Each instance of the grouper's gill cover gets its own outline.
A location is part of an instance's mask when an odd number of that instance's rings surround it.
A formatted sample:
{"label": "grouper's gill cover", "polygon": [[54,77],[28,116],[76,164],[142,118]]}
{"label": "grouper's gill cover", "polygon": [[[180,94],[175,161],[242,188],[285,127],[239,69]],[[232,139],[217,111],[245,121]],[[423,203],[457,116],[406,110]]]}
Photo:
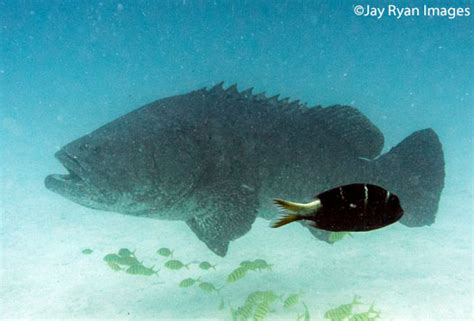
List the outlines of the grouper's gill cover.
{"label": "grouper's gill cover", "polygon": [[[405,210],[402,222],[413,227],[433,223],[444,180],[444,163],[442,149],[435,133],[430,129],[415,133],[413,139],[401,143],[390,152],[378,158],[383,146],[383,135],[369,120],[356,109],[348,106],[314,107],[309,108],[297,102],[289,103],[287,99],[267,98],[263,95],[253,95],[250,89],[239,93],[234,85],[224,90],[220,84],[209,90],[203,89],[159,100],[136,110],[63,147],[56,156],[68,170],[69,175],[49,175],[45,182],[48,188],[78,203],[91,208],[159,219],[184,220],[199,239],[218,255],[226,255],[230,241],[238,238],[248,232],[257,215],[268,219],[274,214],[271,201],[275,196],[298,200],[311,193],[325,190],[339,185],[361,182],[380,184],[398,194]],[[311,231],[320,239],[327,240],[327,233]],[[407,186],[408,193],[402,193]]]}

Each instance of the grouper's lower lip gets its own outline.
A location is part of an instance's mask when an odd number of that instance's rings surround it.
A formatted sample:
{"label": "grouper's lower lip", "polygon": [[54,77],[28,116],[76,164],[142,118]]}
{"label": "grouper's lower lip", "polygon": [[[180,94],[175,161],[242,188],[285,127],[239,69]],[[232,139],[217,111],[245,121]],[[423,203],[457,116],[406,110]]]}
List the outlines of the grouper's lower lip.
{"label": "grouper's lower lip", "polygon": [[66,182],[71,182],[78,183],[82,182],[81,178],[75,174],[71,173],[73,174],[54,174],[47,176],[50,177],[56,180]]}
{"label": "grouper's lower lip", "polygon": [[51,174],[53,175],[48,175],[45,179],[44,183],[46,187],[50,190],[57,192],[64,192],[73,188],[77,189],[85,184],[77,175],[73,174],[68,174],[64,175],[58,174]]}
{"label": "grouper's lower lip", "polygon": [[100,205],[104,202],[101,197],[100,193],[98,194],[97,190],[92,187],[82,180],[77,175],[71,174],[62,175],[60,174],[53,174],[47,176],[44,181],[45,187],[49,190],[62,196],[76,203],[90,208],[99,209],[105,209]]}

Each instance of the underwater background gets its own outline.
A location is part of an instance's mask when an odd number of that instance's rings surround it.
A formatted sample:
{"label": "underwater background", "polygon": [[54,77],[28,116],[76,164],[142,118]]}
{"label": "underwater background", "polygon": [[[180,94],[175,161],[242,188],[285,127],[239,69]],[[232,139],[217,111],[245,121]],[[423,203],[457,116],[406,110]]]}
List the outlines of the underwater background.
{"label": "underwater background", "polygon": [[[473,320],[473,252],[474,76],[474,17],[362,17],[354,15],[354,5],[445,6],[470,7],[471,1],[182,1],[0,1],[0,213],[0,320],[106,320],[231,320],[231,310],[243,306],[250,294],[260,290],[277,297],[268,308],[268,320],[329,320],[327,311],[351,303],[355,295],[361,303],[353,306],[354,312],[365,312],[374,302],[374,310],[381,312],[378,320]],[[157,99],[220,83],[248,88],[298,99],[313,105],[350,104],[360,109],[385,135],[385,152],[415,130],[431,127],[438,133],[445,153],[446,179],[435,224],[412,229],[398,223],[373,232],[357,233],[331,244],[319,241],[297,223],[278,230],[268,228],[268,221],[258,218],[249,234],[231,243],[226,258],[216,256],[194,236],[184,222],[152,220],[85,208],[45,189],[43,181],[46,175],[65,171],[53,155],[63,145],[136,108]],[[124,248],[129,248],[144,265],[160,269],[159,275],[141,276],[113,270],[103,257]],[[240,279],[228,283],[227,277],[244,260],[264,259],[272,268],[251,270]],[[175,271],[164,267],[167,252],[157,253],[158,248],[173,249],[173,258],[192,265]],[[189,287],[179,286],[185,278],[201,279]],[[197,265],[204,261],[217,266],[206,270]],[[218,292],[201,285],[204,281],[222,289]]]}

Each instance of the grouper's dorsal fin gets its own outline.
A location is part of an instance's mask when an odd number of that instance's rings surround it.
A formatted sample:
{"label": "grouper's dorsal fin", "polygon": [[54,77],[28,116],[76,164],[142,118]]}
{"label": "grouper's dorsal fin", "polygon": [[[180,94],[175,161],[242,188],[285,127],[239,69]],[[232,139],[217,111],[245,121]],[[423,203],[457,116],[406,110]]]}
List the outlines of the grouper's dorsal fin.
{"label": "grouper's dorsal fin", "polygon": [[320,106],[308,108],[306,104],[302,103],[298,100],[290,101],[289,98],[278,99],[279,95],[268,98],[264,92],[257,94],[252,94],[251,90],[247,90],[239,92],[235,83],[224,90],[223,81],[207,91],[209,94],[225,98],[225,99],[246,100],[252,101],[256,103],[262,108],[266,108],[274,110],[279,110],[286,113],[293,113],[302,115],[305,120],[309,121],[308,127],[314,126],[318,126],[323,128],[333,136],[343,143],[354,152],[356,156],[365,158],[372,159],[378,156],[382,150],[384,143],[384,138],[381,132],[370,120],[354,107],[337,105],[321,108]]}
{"label": "grouper's dorsal fin", "polygon": [[224,89],[223,86],[224,82],[222,81],[221,81],[210,89],[209,90],[208,92],[213,94],[217,94],[218,95],[224,93]]}
{"label": "grouper's dorsal fin", "polygon": [[266,92],[262,92],[255,94],[252,93],[253,87],[246,89],[247,90],[238,91],[236,84],[232,84],[226,88],[223,87],[224,82],[220,82],[206,91],[209,92],[208,93],[215,96],[225,97],[227,99],[234,99],[238,100],[247,99],[251,101],[262,103],[262,106],[275,106],[276,108],[280,107],[288,107],[292,108],[296,110],[303,105],[299,103],[299,100],[297,100],[290,102],[288,97],[282,99],[278,99],[280,95],[278,94],[271,97],[266,97]]}
{"label": "grouper's dorsal fin", "polygon": [[251,87],[247,89],[242,91],[240,94],[245,98],[249,98],[253,96],[252,95],[253,87]]}
{"label": "grouper's dorsal fin", "polygon": [[309,118],[314,118],[318,120],[317,126],[322,126],[329,132],[340,140],[346,143],[348,147],[355,151],[356,156],[372,159],[378,156],[382,151],[384,144],[384,137],[381,131],[364,115],[356,108],[349,106],[336,105],[323,108],[311,108],[305,111]]}

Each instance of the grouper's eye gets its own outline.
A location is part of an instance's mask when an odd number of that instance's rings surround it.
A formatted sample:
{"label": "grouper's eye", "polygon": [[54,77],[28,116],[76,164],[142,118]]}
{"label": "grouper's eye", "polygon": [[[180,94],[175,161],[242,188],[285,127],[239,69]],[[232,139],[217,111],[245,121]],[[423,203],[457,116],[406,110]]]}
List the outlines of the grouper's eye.
{"label": "grouper's eye", "polygon": [[79,150],[91,152],[98,153],[100,152],[100,147],[93,145],[89,143],[83,143],[79,148],[81,149]]}

